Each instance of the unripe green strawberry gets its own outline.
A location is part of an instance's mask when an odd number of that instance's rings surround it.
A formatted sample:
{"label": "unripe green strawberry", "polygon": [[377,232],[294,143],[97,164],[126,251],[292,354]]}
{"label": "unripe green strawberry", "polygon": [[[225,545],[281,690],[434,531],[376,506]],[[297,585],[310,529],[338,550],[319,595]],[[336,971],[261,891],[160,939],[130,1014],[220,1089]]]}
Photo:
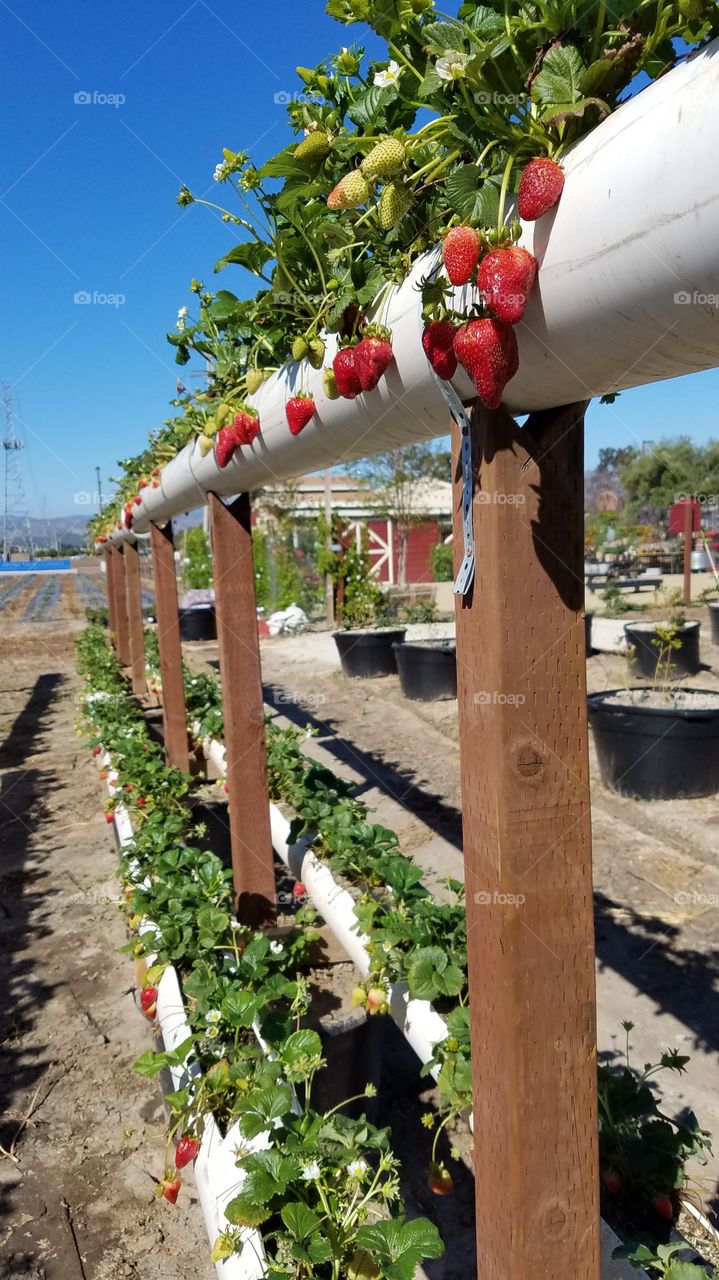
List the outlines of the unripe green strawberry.
{"label": "unripe green strawberry", "polygon": [[294,153],[294,159],[301,163],[310,163],[322,161],[328,154],[330,150],[330,143],[328,135],[323,130],[316,130],[309,133],[297,146]]}
{"label": "unripe green strawberry", "polygon": [[366,1003],[366,994],[364,989],[360,986],[356,986],[352,992],[351,1002],[353,1008],[363,1007]]}
{"label": "unripe green strawberry", "polygon": [[361,172],[367,180],[376,179],[388,179],[393,178],[403,169],[406,158],[406,149],[403,143],[393,138],[387,138],[376,144],[361,163]]}
{"label": "unripe green strawberry", "polygon": [[321,338],[315,337],[309,341],[308,359],[311,367],[317,370],[321,369],[324,360],[325,352],[325,344]]}
{"label": "unripe green strawberry", "polygon": [[232,415],[232,411],[231,407],[224,403],[221,403],[217,408],[215,415],[218,423],[221,425]]}
{"label": "unripe green strawberry", "polygon": [[212,438],[218,431],[221,425],[215,417],[211,417],[206,420],[204,426],[204,434]]}
{"label": "unripe green strawberry", "polygon": [[307,340],[304,335],[298,335],[294,340],[292,346],[292,356],[294,360],[299,361],[306,357],[309,349]]}
{"label": "unripe green strawberry", "polygon": [[384,186],[378,204],[378,218],[380,228],[385,231],[389,231],[405,216],[412,204],[412,196],[408,189],[402,184],[397,182],[391,182]]}
{"label": "unripe green strawberry", "polygon": [[264,371],[255,368],[251,368],[246,375],[246,384],[248,393],[253,394],[257,392],[265,380],[265,375]]}
{"label": "unripe green strawberry", "polygon": [[705,8],[704,0],[679,0],[678,4],[679,12],[684,19],[691,22],[699,21],[703,16]]}
{"label": "unripe green strawberry", "polygon": [[360,170],[354,170],[341,179],[327,198],[327,207],[333,210],[340,210],[356,208],[367,202],[370,194],[370,187]]}
{"label": "unripe green strawberry", "polygon": [[326,396],[329,400],[335,400],[341,398],[333,368],[329,367],[324,371],[323,380],[323,389]]}
{"label": "unripe green strawberry", "polygon": [[202,434],[198,436],[198,445],[200,454],[203,458],[213,450],[213,439],[206,435]]}

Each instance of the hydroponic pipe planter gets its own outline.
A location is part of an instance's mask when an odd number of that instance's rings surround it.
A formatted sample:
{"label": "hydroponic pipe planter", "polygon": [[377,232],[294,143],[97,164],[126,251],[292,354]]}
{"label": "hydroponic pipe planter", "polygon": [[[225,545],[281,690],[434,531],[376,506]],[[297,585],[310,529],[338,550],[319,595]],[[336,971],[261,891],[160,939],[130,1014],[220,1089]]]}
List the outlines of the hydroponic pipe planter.
{"label": "hydroponic pipe planter", "polygon": [[[352,896],[335,881],[330,870],[300,843],[289,845],[288,840],[290,825],[279,809],[271,802],[270,815],[273,847],[292,872],[305,886],[313,903],[322,914],[360,972],[365,976],[369,970],[369,956],[366,950],[366,938],[358,933]],[[425,1064],[433,1055],[433,1046],[448,1035],[446,1024],[428,1001],[410,999],[406,982],[393,984],[390,994],[390,1014],[420,1060]],[[613,1251],[623,1243],[603,1219],[600,1224],[601,1240],[601,1280],[649,1280],[645,1272],[631,1267],[629,1263],[612,1257]],[[225,748],[217,739],[207,738],[202,741],[203,750],[221,774],[225,772]],[[195,725],[192,731],[198,736],[199,726]]]}
{"label": "hydroponic pipe planter", "polygon": [[[260,1150],[268,1144],[264,1134],[251,1141],[244,1140],[236,1124],[231,1127],[223,1138],[212,1115],[203,1118],[203,1130],[199,1153],[194,1164],[194,1177],[211,1247],[219,1235],[229,1227],[224,1211],[230,1200],[237,1194],[242,1176],[236,1166],[236,1149],[241,1145],[249,1150]],[[164,1046],[170,1052],[176,1050],[192,1033],[187,1021],[178,976],[173,966],[167,966],[158,984],[156,1024],[160,1029]],[[217,1262],[215,1266],[219,1280],[263,1280],[266,1274],[265,1251],[260,1233],[255,1229],[245,1228],[240,1234],[245,1247],[240,1255]],[[114,811],[114,826],[120,847],[129,844],[135,836],[130,817],[125,805],[119,804]],[[104,750],[99,758],[108,769],[107,788],[110,795],[116,794],[116,772],[110,768],[110,757]],[[171,1067],[170,1072],[175,1090],[184,1087],[188,1073],[184,1067]],[[142,921],[140,932],[152,932],[154,927],[151,921]]]}
{"label": "hydroponic pipe planter", "polygon": [[[539,277],[518,332],[521,368],[506,390],[505,405],[514,414],[572,403],[601,394],[714,367],[719,363],[715,310],[710,304],[711,272],[707,265],[719,260],[719,167],[705,162],[713,154],[719,123],[719,41],[715,41],[621,106],[562,159],[567,179],[558,207],[536,223],[524,224],[522,242],[540,261]],[[159,488],[144,488],[132,517],[136,533],[204,503],[207,490],[225,496],[429,438],[447,434],[448,409],[421,349],[421,301],[416,285],[437,263],[436,249],[416,263],[408,279],[391,295],[383,318],[392,330],[395,361],[376,389],[353,400],[328,401],[322,389],[322,374],[305,363],[284,365],[251,399],[261,416],[262,432],[253,445],[239,448],[224,471],[218,468],[212,452],[202,459],[194,442],[162,469]],[[285,416],[285,402],[300,384],[313,394],[318,411],[299,437],[290,436]],[[460,369],[453,383],[465,400],[475,395],[472,385]],[[472,289],[454,291],[457,310],[465,310],[472,300]],[[335,349],[331,339],[327,361]]]}
{"label": "hydroponic pipe planter", "polygon": [[[273,848],[298,881],[304,884],[310,898],[362,976],[366,978],[370,969],[370,958],[367,948],[368,938],[359,932],[354,912],[355,902],[351,894],[337,883],[331,871],[303,842],[289,844],[290,824],[276,805],[270,802],[270,823]],[[448,1036],[447,1025],[428,1001],[411,999],[406,982],[398,982],[390,988],[390,1011],[394,1021],[424,1065],[433,1058],[435,1045]],[[222,775],[226,770],[224,745],[215,739],[205,739],[202,744],[204,752]],[[432,1073],[435,1078],[438,1073],[436,1068]],[[199,725],[193,730],[197,736]]]}

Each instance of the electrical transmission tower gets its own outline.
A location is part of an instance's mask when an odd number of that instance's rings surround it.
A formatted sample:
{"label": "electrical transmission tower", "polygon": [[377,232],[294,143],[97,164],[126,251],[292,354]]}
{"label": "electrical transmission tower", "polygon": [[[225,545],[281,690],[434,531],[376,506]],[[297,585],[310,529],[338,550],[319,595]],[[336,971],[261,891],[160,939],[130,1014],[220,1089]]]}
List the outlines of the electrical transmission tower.
{"label": "electrical transmission tower", "polygon": [[4,497],[3,522],[2,559],[8,561],[12,543],[12,522],[16,521],[16,531],[24,525],[26,535],[29,559],[33,554],[33,545],[22,470],[22,450],[25,444],[16,433],[10,383],[3,383],[3,399],[5,419],[5,428],[3,437],[4,465]]}

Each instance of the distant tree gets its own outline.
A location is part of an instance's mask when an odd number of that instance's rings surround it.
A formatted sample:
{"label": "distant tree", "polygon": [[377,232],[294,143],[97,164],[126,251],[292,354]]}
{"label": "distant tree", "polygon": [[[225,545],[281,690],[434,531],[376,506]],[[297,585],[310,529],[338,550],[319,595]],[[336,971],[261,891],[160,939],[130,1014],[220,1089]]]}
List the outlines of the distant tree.
{"label": "distant tree", "polygon": [[652,516],[656,519],[664,518],[668,509],[680,496],[719,494],[719,441],[710,441],[703,445],[695,445],[687,435],[659,442],[651,448],[639,452],[625,465],[620,467],[620,477],[634,512]]}
{"label": "distant tree", "polygon": [[213,579],[212,572],[212,564],[207,536],[200,526],[186,531],[184,548],[185,556],[185,567],[184,574],[188,587],[192,589],[202,589],[211,587]]}

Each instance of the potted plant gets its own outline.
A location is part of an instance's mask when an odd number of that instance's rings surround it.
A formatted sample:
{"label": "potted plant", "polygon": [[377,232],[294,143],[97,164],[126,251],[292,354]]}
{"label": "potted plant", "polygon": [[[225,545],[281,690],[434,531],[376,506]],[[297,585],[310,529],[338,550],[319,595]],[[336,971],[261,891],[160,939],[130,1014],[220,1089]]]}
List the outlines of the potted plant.
{"label": "potted plant", "polygon": [[403,695],[411,700],[431,701],[457,698],[456,647],[453,639],[431,639],[394,643],[393,647]]}
{"label": "potted plant", "polygon": [[695,675],[700,669],[699,642],[700,621],[687,621],[679,605],[675,602],[667,621],[626,623],[624,629],[629,646],[629,659],[640,676],[652,680],[658,674],[668,680],[688,675]]}
{"label": "potted plant", "polygon": [[185,556],[184,575],[189,589],[183,597],[179,614],[179,620],[181,639],[187,642],[216,640],[217,634],[212,573],[212,564],[207,536],[201,526],[187,530],[185,537]]}
{"label": "potted plant", "polygon": [[649,686],[610,690],[589,695],[589,718],[594,734],[602,779],[612,790],[641,799],[667,799],[713,795],[719,788],[719,692],[678,686],[672,683],[674,658],[681,643],[682,620],[673,623],[651,624],[655,638],[653,680]]}
{"label": "potted plant", "polygon": [[367,544],[366,529],[358,545],[356,541],[345,542],[335,554],[334,576],[337,584],[337,617],[343,628],[333,633],[344,674],[351,678],[374,678],[397,673],[394,644],[404,640],[407,628],[394,626],[386,596],[377,580],[372,576]]}

